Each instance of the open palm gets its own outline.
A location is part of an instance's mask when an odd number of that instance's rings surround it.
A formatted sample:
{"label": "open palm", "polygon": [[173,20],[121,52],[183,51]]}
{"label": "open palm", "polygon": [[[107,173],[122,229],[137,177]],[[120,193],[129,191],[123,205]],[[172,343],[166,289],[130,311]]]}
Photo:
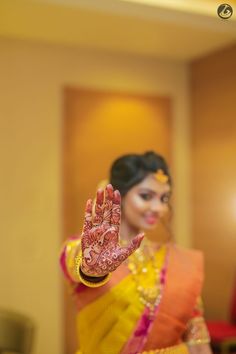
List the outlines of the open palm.
{"label": "open palm", "polygon": [[113,271],[132,253],[139,247],[143,238],[144,234],[139,234],[133,238],[131,242],[126,246],[120,246],[119,241],[119,233],[121,217],[121,197],[118,190],[114,191],[112,185],[110,184],[106,186],[105,191],[101,190],[98,190],[96,200],[94,214],[93,211],[93,204],[91,199],[87,200],[83,230],[81,238],[82,252],[82,262],[81,269],[85,274],[93,276],[103,276]]}

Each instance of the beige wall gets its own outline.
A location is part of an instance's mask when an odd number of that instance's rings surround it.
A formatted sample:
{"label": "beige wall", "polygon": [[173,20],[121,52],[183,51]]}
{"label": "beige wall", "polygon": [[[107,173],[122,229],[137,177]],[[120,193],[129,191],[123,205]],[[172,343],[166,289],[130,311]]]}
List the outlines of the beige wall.
{"label": "beige wall", "polygon": [[61,204],[61,147],[63,103],[63,88],[68,85],[146,94],[170,96],[173,100],[174,137],[173,142],[175,184],[175,217],[174,222],[176,237],[180,243],[186,245],[190,244],[189,176],[188,105],[188,72],[185,64],[137,57],[94,52],[70,48],[4,40],[0,40],[0,114],[1,200],[0,204],[2,241],[0,251],[1,292],[0,305],[27,313],[35,319],[38,325],[38,333],[35,354],[62,354],[62,299],[61,276],[58,265],[58,253],[62,237]]}
{"label": "beige wall", "polygon": [[205,302],[207,317],[211,319],[224,319],[229,318],[229,308],[233,290],[233,285],[236,273],[235,253],[236,247],[236,151],[236,45],[215,53],[193,63],[191,69],[192,125],[192,139],[193,195],[192,201],[193,209],[193,238],[194,246],[204,251],[206,260],[206,282],[203,295]]}

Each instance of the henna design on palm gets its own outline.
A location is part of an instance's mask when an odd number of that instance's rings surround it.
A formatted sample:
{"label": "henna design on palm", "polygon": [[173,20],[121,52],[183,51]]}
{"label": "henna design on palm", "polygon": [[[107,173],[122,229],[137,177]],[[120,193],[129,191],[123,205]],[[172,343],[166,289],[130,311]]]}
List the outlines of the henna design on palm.
{"label": "henna design on palm", "polygon": [[85,216],[83,230],[81,238],[82,252],[82,260],[81,269],[85,274],[93,276],[103,276],[113,271],[128,257],[139,247],[144,236],[143,233],[136,235],[127,246],[120,246],[119,241],[119,234],[121,215],[121,197],[118,190],[114,190],[111,184],[106,186],[105,191],[99,189],[97,192],[95,208],[95,216],[92,215],[93,204],[91,199],[88,199],[85,210]]}

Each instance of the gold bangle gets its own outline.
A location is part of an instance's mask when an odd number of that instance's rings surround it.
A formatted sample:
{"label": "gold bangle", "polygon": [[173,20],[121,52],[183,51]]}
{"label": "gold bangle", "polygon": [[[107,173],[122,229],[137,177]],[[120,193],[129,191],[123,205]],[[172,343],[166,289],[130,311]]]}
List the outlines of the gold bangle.
{"label": "gold bangle", "polygon": [[94,288],[99,287],[106,284],[109,280],[111,276],[111,274],[110,273],[105,276],[101,281],[97,282],[91,282],[83,278],[83,276],[80,267],[81,266],[82,254],[80,253],[79,255],[75,257],[75,271],[78,277],[78,280],[85,285],[89,287],[90,287]]}
{"label": "gold bangle", "polygon": [[79,271],[78,277],[81,282],[82,283],[87,286],[93,288],[99,287],[106,284],[109,280],[111,276],[111,274],[109,274],[104,278],[106,279],[104,279],[99,282],[94,283],[84,279]]}

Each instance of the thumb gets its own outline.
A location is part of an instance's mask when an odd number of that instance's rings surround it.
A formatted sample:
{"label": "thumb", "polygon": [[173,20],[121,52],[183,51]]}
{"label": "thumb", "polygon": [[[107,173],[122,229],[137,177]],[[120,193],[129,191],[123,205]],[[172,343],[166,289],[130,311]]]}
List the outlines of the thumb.
{"label": "thumb", "polygon": [[144,237],[144,233],[140,233],[132,239],[132,240],[128,246],[125,246],[119,249],[119,257],[118,257],[122,262],[127,258],[135,251],[138,249]]}
{"label": "thumb", "polygon": [[132,240],[129,245],[124,247],[123,249],[125,252],[127,256],[126,257],[130,256],[132,253],[138,249],[144,237],[144,233],[139,233],[141,234],[136,235]]}
{"label": "thumb", "polygon": [[137,235],[132,239],[130,246],[132,246],[133,251],[134,251],[139,248],[144,237],[144,233],[141,233]]}

